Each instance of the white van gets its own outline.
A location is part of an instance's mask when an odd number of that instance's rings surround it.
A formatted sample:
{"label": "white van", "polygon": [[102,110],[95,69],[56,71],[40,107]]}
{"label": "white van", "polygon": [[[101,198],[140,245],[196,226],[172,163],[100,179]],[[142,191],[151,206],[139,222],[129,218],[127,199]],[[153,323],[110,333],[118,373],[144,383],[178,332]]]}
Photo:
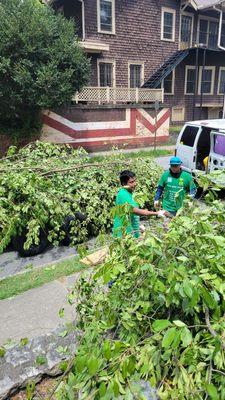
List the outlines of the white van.
{"label": "white van", "polygon": [[[175,154],[180,157],[183,163],[182,164],[183,169],[193,174],[198,171],[212,172],[214,170],[225,169],[225,119],[216,119],[212,120],[207,120],[187,122],[182,129],[177,140]],[[206,168],[203,162],[207,156],[208,158],[208,166]]]}

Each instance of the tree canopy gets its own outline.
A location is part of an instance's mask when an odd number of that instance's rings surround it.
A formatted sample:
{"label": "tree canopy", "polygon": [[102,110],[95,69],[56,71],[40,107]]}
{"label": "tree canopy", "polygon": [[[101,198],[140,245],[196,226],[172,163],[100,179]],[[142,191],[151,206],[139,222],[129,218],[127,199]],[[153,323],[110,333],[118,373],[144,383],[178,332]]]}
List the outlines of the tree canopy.
{"label": "tree canopy", "polygon": [[38,0],[0,0],[0,12],[1,16],[0,33],[0,119],[8,126],[32,126],[37,117],[42,109],[59,107],[70,102],[74,93],[87,83],[89,72],[89,62],[79,44],[75,34],[74,20],[68,21],[61,14],[57,14],[48,6],[43,4]]}

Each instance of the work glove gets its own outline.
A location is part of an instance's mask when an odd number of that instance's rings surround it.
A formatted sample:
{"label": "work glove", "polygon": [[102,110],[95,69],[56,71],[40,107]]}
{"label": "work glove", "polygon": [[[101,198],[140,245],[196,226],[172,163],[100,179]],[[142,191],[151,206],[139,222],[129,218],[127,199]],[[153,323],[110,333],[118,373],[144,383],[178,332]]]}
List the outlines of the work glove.
{"label": "work glove", "polygon": [[165,214],[165,210],[160,210],[160,212],[159,210],[157,214],[158,216],[159,217],[165,218],[166,217]]}
{"label": "work glove", "polygon": [[156,210],[159,206],[159,200],[155,200],[154,203],[154,207]]}

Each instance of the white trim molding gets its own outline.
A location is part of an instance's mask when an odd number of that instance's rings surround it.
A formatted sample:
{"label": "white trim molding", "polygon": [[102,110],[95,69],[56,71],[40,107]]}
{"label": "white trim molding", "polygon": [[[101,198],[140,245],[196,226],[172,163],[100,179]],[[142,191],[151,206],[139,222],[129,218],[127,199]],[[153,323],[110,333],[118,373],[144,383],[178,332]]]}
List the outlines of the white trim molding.
{"label": "white trim molding", "polygon": [[[210,92],[208,93],[203,93],[203,95],[213,95],[214,93],[215,75],[215,71],[216,67],[214,66],[206,66],[205,65],[204,70],[211,70],[212,72],[212,76]],[[201,93],[202,75],[203,68],[201,65],[199,68],[199,74],[198,91],[199,96]]]}
{"label": "white trim molding", "polygon": [[140,79],[141,85],[144,83],[144,61],[137,61],[133,60],[135,61],[128,61],[128,86],[130,89],[130,66],[132,65],[136,65],[141,66],[141,81]]}
{"label": "white trim molding", "polygon": [[[163,7],[161,9],[161,40],[164,41],[175,42],[175,35],[176,17],[176,10],[171,8]],[[164,38],[164,15],[166,12],[172,14],[173,16],[172,36],[172,39]]]}
{"label": "white trim molding", "polygon": [[220,67],[219,70],[218,84],[217,93],[219,95],[224,95],[224,92],[222,93],[221,94],[220,89],[221,75],[221,71],[225,71],[225,67]]}
{"label": "white trim molding", "polygon": [[116,85],[116,61],[111,59],[108,59],[100,58],[98,59],[97,60],[97,73],[98,85],[100,88],[100,71],[99,64],[102,63],[112,64],[112,87],[115,87]]}
{"label": "white trim molding", "polygon": [[187,93],[187,84],[188,70],[194,70],[196,69],[195,66],[191,65],[186,65],[185,68],[185,80],[184,91],[184,95],[190,96],[194,95],[194,91],[193,93]]}
{"label": "white trim molding", "polygon": [[[98,33],[111,34],[109,35],[115,34],[115,0],[97,0],[97,21]],[[100,9],[100,5],[101,1],[104,1],[110,3],[112,8],[112,27],[111,31],[106,31],[108,30],[101,29],[101,20]]]}

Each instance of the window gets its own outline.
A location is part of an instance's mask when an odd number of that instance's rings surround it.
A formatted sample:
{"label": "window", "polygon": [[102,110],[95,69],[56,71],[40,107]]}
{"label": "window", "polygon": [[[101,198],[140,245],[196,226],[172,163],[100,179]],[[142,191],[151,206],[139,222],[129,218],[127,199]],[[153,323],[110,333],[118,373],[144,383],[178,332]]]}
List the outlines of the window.
{"label": "window", "polygon": [[110,86],[108,87],[113,87],[115,82],[115,75],[114,77],[115,71],[115,67],[114,62],[110,61],[102,61],[98,60],[98,82],[99,86],[103,87]]}
{"label": "window", "polygon": [[144,63],[138,63],[136,64],[130,63],[128,64],[129,68],[128,74],[129,78],[129,84],[130,88],[140,87],[143,83],[144,79]]}
{"label": "window", "polygon": [[185,83],[185,94],[194,94],[195,92],[195,74],[196,76],[195,67],[193,66],[186,66]]}
{"label": "window", "polygon": [[115,0],[97,0],[98,21],[98,31],[101,33],[115,34]]}
{"label": "window", "polygon": [[215,67],[210,67],[206,66],[203,72],[203,67],[200,67],[199,74],[199,86],[198,90],[199,94],[201,94],[201,90],[203,94],[207,94],[212,95],[214,90],[214,85],[215,71]]}
{"label": "window", "polygon": [[181,16],[181,21],[180,36],[180,40],[182,44],[186,44],[186,46],[191,47],[192,43],[193,22],[193,16],[188,14],[184,14],[182,15]]}
{"label": "window", "polygon": [[214,136],[214,152],[220,155],[225,156],[225,136],[223,135],[217,134],[215,135]]}
{"label": "window", "polygon": [[217,48],[218,32],[219,24],[217,21],[213,21],[205,19],[200,19],[199,22],[199,43],[203,44],[209,47],[210,48]]}
{"label": "window", "polygon": [[184,130],[181,138],[180,143],[187,146],[192,147],[194,146],[195,139],[197,135],[199,128],[197,127],[189,126],[187,125]]}
{"label": "window", "polygon": [[169,95],[173,95],[174,93],[174,80],[175,70],[173,70],[164,80],[163,86],[164,88],[164,94]]}
{"label": "window", "polygon": [[162,8],[162,12],[161,29],[161,40],[171,41],[175,41],[175,18],[176,14],[175,10],[167,8]]}
{"label": "window", "polygon": [[224,94],[225,92],[225,67],[221,67],[219,71],[219,77],[218,90],[218,94]]}

